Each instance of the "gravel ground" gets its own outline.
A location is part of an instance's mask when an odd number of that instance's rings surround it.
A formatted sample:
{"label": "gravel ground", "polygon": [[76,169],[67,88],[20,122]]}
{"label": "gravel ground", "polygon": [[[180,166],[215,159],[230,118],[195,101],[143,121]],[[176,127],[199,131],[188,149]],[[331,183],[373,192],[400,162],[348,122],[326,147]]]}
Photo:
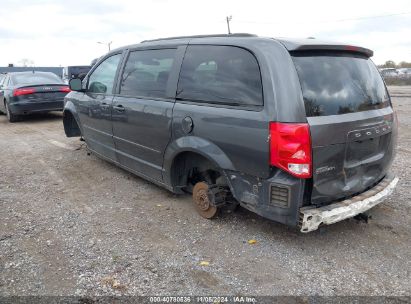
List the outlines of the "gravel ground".
{"label": "gravel ground", "polygon": [[[229,295],[241,294],[264,295],[411,295],[410,273],[411,224],[410,209],[411,189],[411,94],[402,94],[403,89],[391,88],[394,103],[401,123],[398,153],[392,169],[401,178],[398,188],[388,201],[371,210],[372,219],[367,223],[351,219],[309,234],[302,234],[283,225],[272,222],[242,209],[212,221],[200,218],[195,211],[189,196],[176,196],[92,155],[88,156],[84,145],[77,138],[69,139],[64,136],[60,113],[54,113],[43,116],[33,116],[22,122],[9,124],[4,116],[0,116],[0,295],[89,295],[196,295],[200,294]],[[252,239],[256,239],[255,245],[247,242]]]}

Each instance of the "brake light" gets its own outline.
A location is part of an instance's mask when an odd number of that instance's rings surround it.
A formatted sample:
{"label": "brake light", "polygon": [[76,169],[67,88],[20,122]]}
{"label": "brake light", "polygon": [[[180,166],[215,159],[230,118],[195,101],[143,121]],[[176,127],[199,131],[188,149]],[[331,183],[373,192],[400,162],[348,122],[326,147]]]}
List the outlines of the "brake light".
{"label": "brake light", "polygon": [[312,161],[311,142],[309,125],[306,123],[287,123],[271,122],[269,126],[270,136],[270,165],[280,168],[299,178],[310,178],[312,175]]}
{"label": "brake light", "polygon": [[13,96],[18,96],[31,94],[35,93],[35,89],[31,88],[18,88],[13,91]]}
{"label": "brake light", "polygon": [[66,93],[71,92],[70,88],[68,86],[65,86],[60,88],[60,92],[68,92]]}

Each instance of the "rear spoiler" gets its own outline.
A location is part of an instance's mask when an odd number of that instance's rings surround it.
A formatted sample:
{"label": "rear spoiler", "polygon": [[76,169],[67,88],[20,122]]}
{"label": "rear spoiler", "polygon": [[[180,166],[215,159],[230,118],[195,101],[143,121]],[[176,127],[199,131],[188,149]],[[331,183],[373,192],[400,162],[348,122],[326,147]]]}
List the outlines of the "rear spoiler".
{"label": "rear spoiler", "polygon": [[369,49],[357,46],[352,45],[348,45],[326,42],[323,43],[314,39],[293,40],[289,40],[275,39],[283,44],[286,49],[291,52],[306,51],[328,51],[326,50],[335,51],[340,51],[358,53],[366,56],[367,57],[373,57],[373,51]]}

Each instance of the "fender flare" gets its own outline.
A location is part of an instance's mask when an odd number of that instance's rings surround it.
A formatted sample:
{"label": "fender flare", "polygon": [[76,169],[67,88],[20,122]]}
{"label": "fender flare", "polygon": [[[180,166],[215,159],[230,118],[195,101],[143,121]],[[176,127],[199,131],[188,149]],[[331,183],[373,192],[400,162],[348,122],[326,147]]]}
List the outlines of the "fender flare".
{"label": "fender flare", "polygon": [[63,126],[65,130],[65,125],[64,127],[65,122],[64,117],[69,113],[73,116],[80,130],[81,134],[85,134],[83,132],[82,125],[80,124],[78,114],[75,106],[72,101],[68,99],[65,103],[63,111]]}
{"label": "fender flare", "polygon": [[186,136],[177,139],[171,142],[168,146],[166,150],[164,155],[163,172],[163,180],[166,185],[174,186],[172,182],[172,174],[171,170],[175,159],[181,154],[185,152],[192,152],[200,155],[207,159],[219,168],[223,170],[230,170],[235,171],[234,165],[225,153],[215,144],[205,139],[199,137],[193,136]]}

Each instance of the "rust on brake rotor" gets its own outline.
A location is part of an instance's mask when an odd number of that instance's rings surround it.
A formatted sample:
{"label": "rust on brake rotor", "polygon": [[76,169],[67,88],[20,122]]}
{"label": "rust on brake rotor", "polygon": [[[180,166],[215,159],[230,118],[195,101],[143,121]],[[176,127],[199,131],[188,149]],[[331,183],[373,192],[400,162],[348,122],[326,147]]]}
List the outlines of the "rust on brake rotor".
{"label": "rust on brake rotor", "polygon": [[200,215],[205,218],[210,219],[216,216],[218,211],[217,207],[213,206],[210,202],[208,195],[208,193],[209,187],[207,183],[203,182],[199,182],[194,186],[193,191],[193,200],[195,204],[197,210]]}

